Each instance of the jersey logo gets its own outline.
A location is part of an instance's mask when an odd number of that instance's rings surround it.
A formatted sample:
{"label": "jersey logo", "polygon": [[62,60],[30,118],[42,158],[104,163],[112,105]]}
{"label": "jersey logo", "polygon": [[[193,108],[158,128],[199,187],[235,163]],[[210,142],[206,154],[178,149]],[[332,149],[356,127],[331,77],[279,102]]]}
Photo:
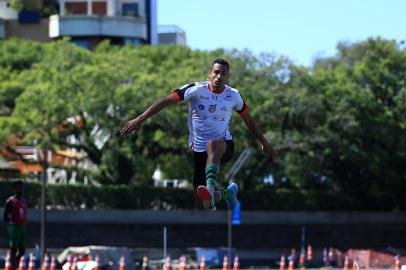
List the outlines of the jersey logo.
{"label": "jersey logo", "polygon": [[205,106],[201,104],[199,104],[198,107],[200,110],[204,110]]}
{"label": "jersey logo", "polygon": [[209,105],[208,111],[212,113],[214,113],[216,110],[216,104],[212,104],[214,105]]}
{"label": "jersey logo", "polygon": [[220,110],[223,111],[227,111],[229,110],[225,107],[221,107]]}

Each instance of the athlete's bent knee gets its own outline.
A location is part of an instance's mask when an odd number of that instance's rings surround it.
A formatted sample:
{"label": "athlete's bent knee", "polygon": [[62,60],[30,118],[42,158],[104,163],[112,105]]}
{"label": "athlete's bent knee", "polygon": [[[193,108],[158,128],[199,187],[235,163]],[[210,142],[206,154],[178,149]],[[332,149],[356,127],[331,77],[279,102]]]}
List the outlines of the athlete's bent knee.
{"label": "athlete's bent knee", "polygon": [[223,140],[210,140],[207,145],[207,151],[209,159],[220,159],[225,152],[227,148],[227,145],[225,141]]}

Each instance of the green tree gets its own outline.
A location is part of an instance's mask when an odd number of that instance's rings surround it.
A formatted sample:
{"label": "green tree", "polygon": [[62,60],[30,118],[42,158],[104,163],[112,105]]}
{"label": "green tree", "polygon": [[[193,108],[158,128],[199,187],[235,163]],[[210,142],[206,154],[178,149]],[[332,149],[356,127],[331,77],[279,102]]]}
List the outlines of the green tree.
{"label": "green tree", "polygon": [[[186,102],[168,108],[147,121],[136,136],[124,137],[119,135],[120,125],[141,113],[157,99],[170,94],[173,89],[189,82],[205,80],[213,58],[224,57],[231,63],[230,85],[239,89],[251,112],[265,134],[280,151],[280,160],[275,164],[261,152],[259,143],[235,114],[230,127],[236,143],[235,160],[245,147],[254,148],[253,153],[236,177],[245,191],[264,187],[264,179],[272,175],[274,188],[281,188],[335,191],[350,194],[354,200],[366,200],[376,193],[393,194],[399,209],[404,208],[405,168],[406,91],[405,87],[406,53],[402,43],[375,38],[354,44],[338,44],[336,57],[319,59],[309,68],[294,65],[288,59],[268,54],[256,56],[248,51],[230,50],[201,51],[179,46],[116,47],[104,42],[93,52],[77,47],[65,40],[47,44],[16,40],[5,40],[0,45],[0,141],[5,142],[11,133],[21,135],[27,144],[51,143],[55,149],[72,147],[85,152],[90,160],[96,165],[97,170],[83,173],[105,184],[150,185],[153,172],[158,164],[167,178],[190,179],[192,174],[191,153],[187,146],[187,118],[188,106]],[[223,180],[232,163],[222,167],[221,179]],[[73,118],[80,118],[83,124],[71,123]]]}

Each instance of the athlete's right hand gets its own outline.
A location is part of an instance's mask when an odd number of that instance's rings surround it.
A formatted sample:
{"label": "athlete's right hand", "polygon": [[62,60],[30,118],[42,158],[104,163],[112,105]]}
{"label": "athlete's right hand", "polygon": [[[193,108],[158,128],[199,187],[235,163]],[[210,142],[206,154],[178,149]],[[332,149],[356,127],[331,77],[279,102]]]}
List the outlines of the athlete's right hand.
{"label": "athlete's right hand", "polygon": [[120,133],[122,135],[126,135],[132,133],[130,134],[135,134],[141,126],[143,121],[139,117],[136,118],[129,121],[121,128]]}

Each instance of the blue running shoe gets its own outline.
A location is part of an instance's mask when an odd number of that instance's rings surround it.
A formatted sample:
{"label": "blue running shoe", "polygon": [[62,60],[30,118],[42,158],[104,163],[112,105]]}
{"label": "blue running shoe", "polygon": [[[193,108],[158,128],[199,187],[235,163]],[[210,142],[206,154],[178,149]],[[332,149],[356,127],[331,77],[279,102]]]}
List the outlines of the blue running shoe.
{"label": "blue running shoe", "polygon": [[234,209],[237,205],[238,202],[237,199],[238,185],[234,183],[231,183],[227,188],[227,189],[232,191],[232,196],[226,200],[227,205],[230,210],[234,210]]}

